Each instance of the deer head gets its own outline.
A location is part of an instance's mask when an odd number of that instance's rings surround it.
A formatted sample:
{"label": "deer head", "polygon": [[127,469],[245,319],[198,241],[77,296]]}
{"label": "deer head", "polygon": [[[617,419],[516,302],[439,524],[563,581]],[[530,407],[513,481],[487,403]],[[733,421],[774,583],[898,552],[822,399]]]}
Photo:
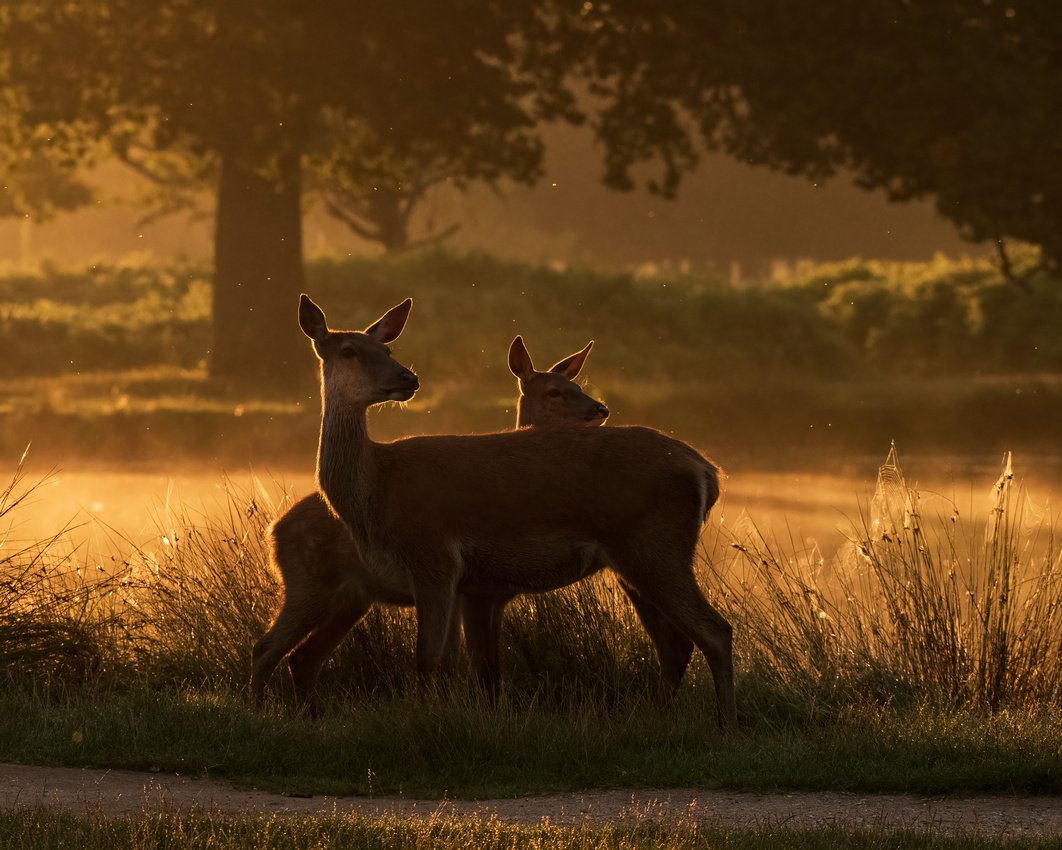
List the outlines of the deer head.
{"label": "deer head", "polygon": [[336,331],[328,329],[324,312],[304,293],[300,298],[299,323],[304,333],[313,341],[314,349],[322,364],[322,382],[330,389],[332,397],[351,407],[362,408],[387,401],[408,401],[419,388],[419,380],[414,373],[393,359],[388,344],[398,338],[404,328],[412,303],[410,298],[392,308],[363,331]]}
{"label": "deer head", "polygon": [[584,393],[574,380],[578,375],[593,345],[592,341],[582,350],[556,363],[546,372],[537,371],[521,337],[517,336],[511,345],[508,356],[509,368],[519,381],[520,397],[518,404],[518,427],[534,424],[539,427],[556,427],[587,424],[600,426],[609,417],[609,411],[606,406]]}

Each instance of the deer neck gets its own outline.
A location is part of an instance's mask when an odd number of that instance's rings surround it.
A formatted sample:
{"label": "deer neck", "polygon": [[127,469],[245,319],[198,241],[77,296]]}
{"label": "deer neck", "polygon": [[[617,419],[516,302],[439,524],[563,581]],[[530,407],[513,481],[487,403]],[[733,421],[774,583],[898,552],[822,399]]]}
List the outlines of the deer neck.
{"label": "deer neck", "polygon": [[332,509],[357,539],[364,537],[371,498],[375,453],[368,432],[366,409],[331,403],[326,396],[323,408],[317,467],[317,484]]}

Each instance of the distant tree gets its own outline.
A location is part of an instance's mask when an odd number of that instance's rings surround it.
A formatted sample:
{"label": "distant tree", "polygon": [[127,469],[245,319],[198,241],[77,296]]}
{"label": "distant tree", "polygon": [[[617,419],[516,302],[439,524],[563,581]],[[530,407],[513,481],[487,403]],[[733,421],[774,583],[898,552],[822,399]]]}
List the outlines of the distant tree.
{"label": "distant tree", "polygon": [[32,222],[46,221],[57,213],[76,209],[93,201],[93,191],[78,175],[78,166],[90,152],[80,146],[76,151],[52,136],[52,128],[45,126],[27,127],[17,120],[17,103],[12,92],[6,92],[7,97],[0,96],[0,172],[4,175],[3,184],[0,188],[0,217],[13,217]]}
{"label": "distant tree", "polygon": [[218,159],[216,153],[169,141],[159,146],[160,130],[156,124],[165,118],[154,112],[116,121],[109,131],[107,138],[109,149],[114,156],[142,179],[136,186],[131,202],[146,212],[140,220],[141,225],[175,214],[187,214],[194,218],[203,218],[208,214],[204,208],[204,195],[217,185]]}
{"label": "distant tree", "polygon": [[411,241],[410,226],[412,215],[431,189],[444,184],[463,191],[476,181],[496,189],[503,178],[530,186],[542,176],[542,142],[523,127],[515,128],[485,124],[443,136],[381,136],[360,121],[339,115],[324,115],[322,138],[315,146],[320,152],[308,157],[307,181],[322,199],[326,210],[362,238],[380,244],[386,251],[397,251],[442,240],[460,228],[457,222],[418,241]]}
{"label": "distant tree", "polygon": [[1049,0],[872,0],[806,3],[765,0],[694,3],[671,0],[654,2],[652,20],[640,0],[611,0],[606,4],[587,4],[596,48],[586,52],[595,95],[605,104],[597,127],[606,142],[608,180],[615,186],[628,186],[639,164],[663,156],[664,169],[653,185],[664,194],[673,192],[682,173],[696,164],[694,137],[745,162],[820,181],[845,169],[862,188],[883,190],[891,200],[933,198],[939,211],[974,242],[1021,240],[1040,246],[1046,263],[1058,268],[1062,258],[1062,13]]}
{"label": "distant tree", "polygon": [[35,152],[15,158],[3,157],[0,161],[0,169],[5,172],[4,190],[0,195],[0,217],[15,217],[37,222],[46,221],[59,212],[74,210],[91,202],[94,196],[92,189],[71,169],[65,168],[42,152]]}
{"label": "distant tree", "polygon": [[[291,388],[312,375],[292,312],[303,283],[301,221],[304,158],[321,136],[323,114],[349,117],[399,159],[432,147],[441,156],[480,155],[482,140],[494,139],[516,154],[488,157],[489,168],[513,169],[516,179],[530,179],[538,155],[535,126],[542,118],[576,117],[554,61],[529,61],[548,26],[533,2],[483,3],[478,0],[420,0],[399,4],[387,2],[216,0],[83,0],[77,3],[12,0],[0,13],[0,84],[16,94],[25,126],[68,126],[90,139],[130,138],[130,122],[146,130],[152,149],[215,157],[218,164],[215,247],[213,375],[237,386]],[[456,175],[485,173],[473,166],[457,168]]]}

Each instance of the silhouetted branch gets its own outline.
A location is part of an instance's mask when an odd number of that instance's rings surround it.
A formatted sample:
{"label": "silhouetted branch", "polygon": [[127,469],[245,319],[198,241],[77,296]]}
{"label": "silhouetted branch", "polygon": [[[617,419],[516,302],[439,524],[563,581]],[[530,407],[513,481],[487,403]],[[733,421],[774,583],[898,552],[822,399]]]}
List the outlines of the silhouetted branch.
{"label": "silhouetted branch", "polygon": [[1019,273],[1014,270],[1010,257],[1007,252],[1004,239],[998,237],[996,244],[1000,270],[1004,278],[1017,286],[1027,293],[1032,291],[1030,281],[1035,275],[1049,270],[1050,265],[1042,256],[1035,264]]}

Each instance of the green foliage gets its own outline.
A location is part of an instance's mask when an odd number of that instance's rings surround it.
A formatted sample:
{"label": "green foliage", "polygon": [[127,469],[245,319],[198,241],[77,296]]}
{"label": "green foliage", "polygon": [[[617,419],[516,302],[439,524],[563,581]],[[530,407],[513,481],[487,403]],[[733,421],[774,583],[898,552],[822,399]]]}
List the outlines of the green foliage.
{"label": "green foliage", "polygon": [[[339,327],[362,327],[408,295],[416,301],[408,329],[397,344],[398,356],[422,376],[422,390],[405,409],[379,409],[372,416],[377,437],[506,429],[514,422],[515,382],[505,364],[505,353],[517,332],[541,368],[595,340],[586,390],[613,408],[613,422],[650,424],[709,447],[726,466],[736,457],[759,462],[819,448],[868,453],[893,440],[915,451],[979,452],[1002,439],[1026,452],[1052,450],[1056,437],[1048,424],[1062,414],[1062,346],[1050,330],[1062,320],[1062,303],[1051,280],[1039,279],[1028,294],[1006,282],[989,261],[937,259],[929,263],[886,263],[858,260],[799,269],[789,280],[737,290],[706,273],[644,276],[579,269],[557,270],[439,251],[380,259],[320,259],[309,264],[307,289]],[[0,451],[16,452],[46,436],[54,458],[75,452],[127,459],[214,457],[235,466],[269,458],[302,466],[312,461],[320,404],[314,384],[278,397],[271,386],[239,390],[209,377],[211,288],[206,270],[191,264],[158,265],[136,257],[85,269],[0,269],[0,412],[8,426],[0,431]],[[312,376],[313,355],[296,326],[294,306],[289,316],[295,335],[285,356]]]}
{"label": "green foliage", "polygon": [[[437,251],[380,259],[317,259],[308,266],[308,291],[343,325],[361,327],[406,295],[415,298],[412,326],[401,342],[402,351],[429,380],[426,391],[444,393],[449,386],[474,383],[506,397],[512,390],[503,355],[515,334],[523,334],[534,357],[551,362],[593,337],[598,344],[593,356],[595,378],[614,385],[688,384],[706,387],[818,381],[865,375],[898,376],[981,375],[1062,370],[1062,342],[1051,329],[1062,320],[1062,294],[1046,280],[1025,293],[1006,280],[988,260],[938,258],[925,264],[853,260],[801,268],[785,283],[736,290],[709,275],[636,276],[577,268],[561,271],[501,261],[481,254],[463,256]],[[208,360],[211,290],[208,270],[191,264],[160,265],[142,257],[81,270],[50,267],[0,271],[0,378],[167,366],[193,367]]]}
{"label": "green foliage", "polygon": [[[442,252],[418,252],[395,258],[317,259],[308,266],[308,290],[343,325],[361,327],[406,295],[415,298],[412,326],[400,346],[428,380],[427,392],[473,382],[505,397],[512,391],[503,356],[514,335],[523,334],[534,356],[551,362],[592,337],[599,344],[593,355],[594,377],[611,384],[747,385],[830,379],[872,374],[887,376],[978,375],[1062,369],[1062,342],[1051,330],[1062,318],[1062,296],[1046,281],[1026,293],[1004,279],[990,261],[939,257],[925,264],[855,260],[802,268],[783,284],[736,290],[708,275],[639,276],[578,268],[560,271],[501,261],[482,254],[463,256]],[[208,360],[211,293],[208,271],[193,265],[162,266],[138,257],[79,270],[49,267],[0,273],[0,378],[168,366],[193,367]]]}
{"label": "green foliage", "polygon": [[1003,277],[994,262],[967,258],[954,261],[940,256],[927,263],[900,263],[855,259],[803,269],[786,285],[817,302],[821,314],[851,345],[864,365],[882,375],[996,374],[1056,370],[1062,367],[1062,343],[1052,329],[1062,317],[1062,296],[1055,286],[1041,278],[1027,293]]}
{"label": "green foliage", "polygon": [[737,3],[721,8],[675,1],[654,6],[652,23],[643,20],[644,8],[635,2],[612,3],[587,10],[587,50],[610,75],[600,85],[604,109],[598,123],[612,185],[631,185],[633,165],[662,160],[664,174],[655,181],[661,191],[673,192],[682,174],[696,165],[695,127],[704,143],[741,160],[819,182],[835,174],[900,201],[931,197],[942,215],[976,241],[1018,238],[1043,247],[1046,259],[1056,266],[1062,258],[1058,208],[1051,204],[1062,186],[1055,162],[1062,82],[1052,56],[1062,25],[1051,4],[1041,2],[985,3],[980,0],[895,5],[891,0],[866,0],[855,13],[846,2],[817,3],[811,11],[786,2]]}
{"label": "green foliage", "polygon": [[415,308],[401,349],[417,364],[431,365],[445,381],[462,374],[468,380],[489,379],[494,375],[511,382],[502,357],[516,333],[524,334],[533,357],[556,359],[593,337],[598,343],[593,356],[596,370],[638,381],[687,380],[722,381],[733,375],[762,380],[811,373],[827,378],[844,373],[847,350],[813,310],[784,292],[733,289],[710,275],[640,278],[632,274],[607,274],[580,267],[561,271],[498,260],[483,254],[459,256],[443,252],[419,252],[408,256],[378,260],[317,260],[308,268],[309,293],[349,325],[363,326],[402,297],[413,296]]}
{"label": "green foliage", "polygon": [[45,266],[31,270],[11,270],[0,277],[0,376],[9,378],[160,365],[194,366],[205,358],[209,347],[210,283],[202,269],[180,264],[165,269],[143,257],[134,257],[114,265],[97,265],[78,271]]}

